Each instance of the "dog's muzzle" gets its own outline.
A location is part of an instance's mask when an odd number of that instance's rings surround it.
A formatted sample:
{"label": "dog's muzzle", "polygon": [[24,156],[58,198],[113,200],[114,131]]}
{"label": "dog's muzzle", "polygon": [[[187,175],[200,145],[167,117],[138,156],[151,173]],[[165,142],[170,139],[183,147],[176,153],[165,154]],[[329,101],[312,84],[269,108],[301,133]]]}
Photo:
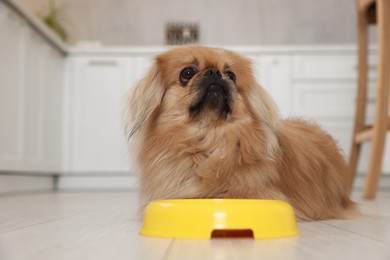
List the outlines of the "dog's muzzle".
{"label": "dog's muzzle", "polygon": [[191,105],[189,109],[189,113],[191,117],[195,117],[201,114],[205,110],[211,110],[215,111],[218,115],[218,119],[226,119],[231,112],[232,108],[232,88],[231,83],[224,79],[223,78],[221,72],[215,68],[211,68],[204,72],[203,74],[195,85],[194,89],[197,93],[196,97],[194,101]]}

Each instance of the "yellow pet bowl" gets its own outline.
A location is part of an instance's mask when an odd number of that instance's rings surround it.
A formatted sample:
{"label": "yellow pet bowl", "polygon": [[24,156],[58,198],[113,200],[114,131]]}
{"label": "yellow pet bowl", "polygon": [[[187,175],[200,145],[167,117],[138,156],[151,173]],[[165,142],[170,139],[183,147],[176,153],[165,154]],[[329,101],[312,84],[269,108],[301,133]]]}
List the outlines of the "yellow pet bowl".
{"label": "yellow pet bowl", "polygon": [[140,234],[146,236],[172,238],[199,239],[222,238],[254,238],[256,239],[297,236],[299,234],[294,213],[292,207],[286,202],[275,200],[252,200],[230,199],[180,199],[176,200],[161,200],[155,201],[149,204],[145,212]]}

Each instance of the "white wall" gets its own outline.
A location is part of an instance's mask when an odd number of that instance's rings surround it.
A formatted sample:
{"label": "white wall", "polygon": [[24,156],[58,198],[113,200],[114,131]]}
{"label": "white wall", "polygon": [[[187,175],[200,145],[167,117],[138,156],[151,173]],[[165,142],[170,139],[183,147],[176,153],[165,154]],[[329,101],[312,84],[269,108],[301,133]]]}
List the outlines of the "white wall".
{"label": "white wall", "polygon": [[[355,0],[193,0],[55,0],[60,9],[62,19],[69,33],[71,43],[83,40],[95,40],[100,41],[106,45],[164,45],[164,26],[167,21],[182,21],[199,22],[201,43],[208,44],[243,45],[266,44],[325,44],[352,43],[356,42],[355,18]],[[21,0],[36,12],[45,9],[50,0]]]}

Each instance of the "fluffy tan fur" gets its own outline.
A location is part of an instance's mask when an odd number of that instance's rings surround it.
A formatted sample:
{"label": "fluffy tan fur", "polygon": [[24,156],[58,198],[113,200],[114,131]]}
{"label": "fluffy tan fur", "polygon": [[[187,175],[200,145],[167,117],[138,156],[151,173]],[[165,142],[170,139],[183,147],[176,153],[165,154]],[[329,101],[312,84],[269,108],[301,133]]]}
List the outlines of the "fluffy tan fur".
{"label": "fluffy tan fur", "polygon": [[[143,209],[151,200],[177,198],[231,198],[254,199],[278,199],[288,201],[294,207],[297,217],[304,220],[314,220],[345,217],[345,213],[354,207],[348,196],[347,182],[348,170],[343,158],[334,140],[317,125],[297,119],[281,120],[275,105],[269,96],[254,80],[251,61],[231,51],[194,45],[172,49],[156,57],[153,65],[148,74],[129,92],[125,120],[126,131],[130,134],[130,152],[135,155],[140,175],[140,204]],[[224,71],[227,67],[237,75],[232,94],[233,103],[231,112],[226,119],[219,119],[214,111],[207,111],[195,118],[189,116],[188,110],[190,105],[196,97],[193,87],[206,69],[213,68]],[[198,72],[185,87],[180,83],[179,76],[182,69],[189,65],[198,67]]]}

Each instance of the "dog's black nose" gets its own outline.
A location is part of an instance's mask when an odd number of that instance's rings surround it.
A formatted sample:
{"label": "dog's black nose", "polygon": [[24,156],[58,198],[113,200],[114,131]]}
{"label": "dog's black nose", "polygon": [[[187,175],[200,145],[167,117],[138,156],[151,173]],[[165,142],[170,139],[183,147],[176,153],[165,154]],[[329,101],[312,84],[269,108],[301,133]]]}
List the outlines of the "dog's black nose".
{"label": "dog's black nose", "polygon": [[210,68],[212,69],[207,70],[204,75],[204,76],[208,78],[212,78],[221,79],[222,77],[222,75],[219,70],[215,68]]}

